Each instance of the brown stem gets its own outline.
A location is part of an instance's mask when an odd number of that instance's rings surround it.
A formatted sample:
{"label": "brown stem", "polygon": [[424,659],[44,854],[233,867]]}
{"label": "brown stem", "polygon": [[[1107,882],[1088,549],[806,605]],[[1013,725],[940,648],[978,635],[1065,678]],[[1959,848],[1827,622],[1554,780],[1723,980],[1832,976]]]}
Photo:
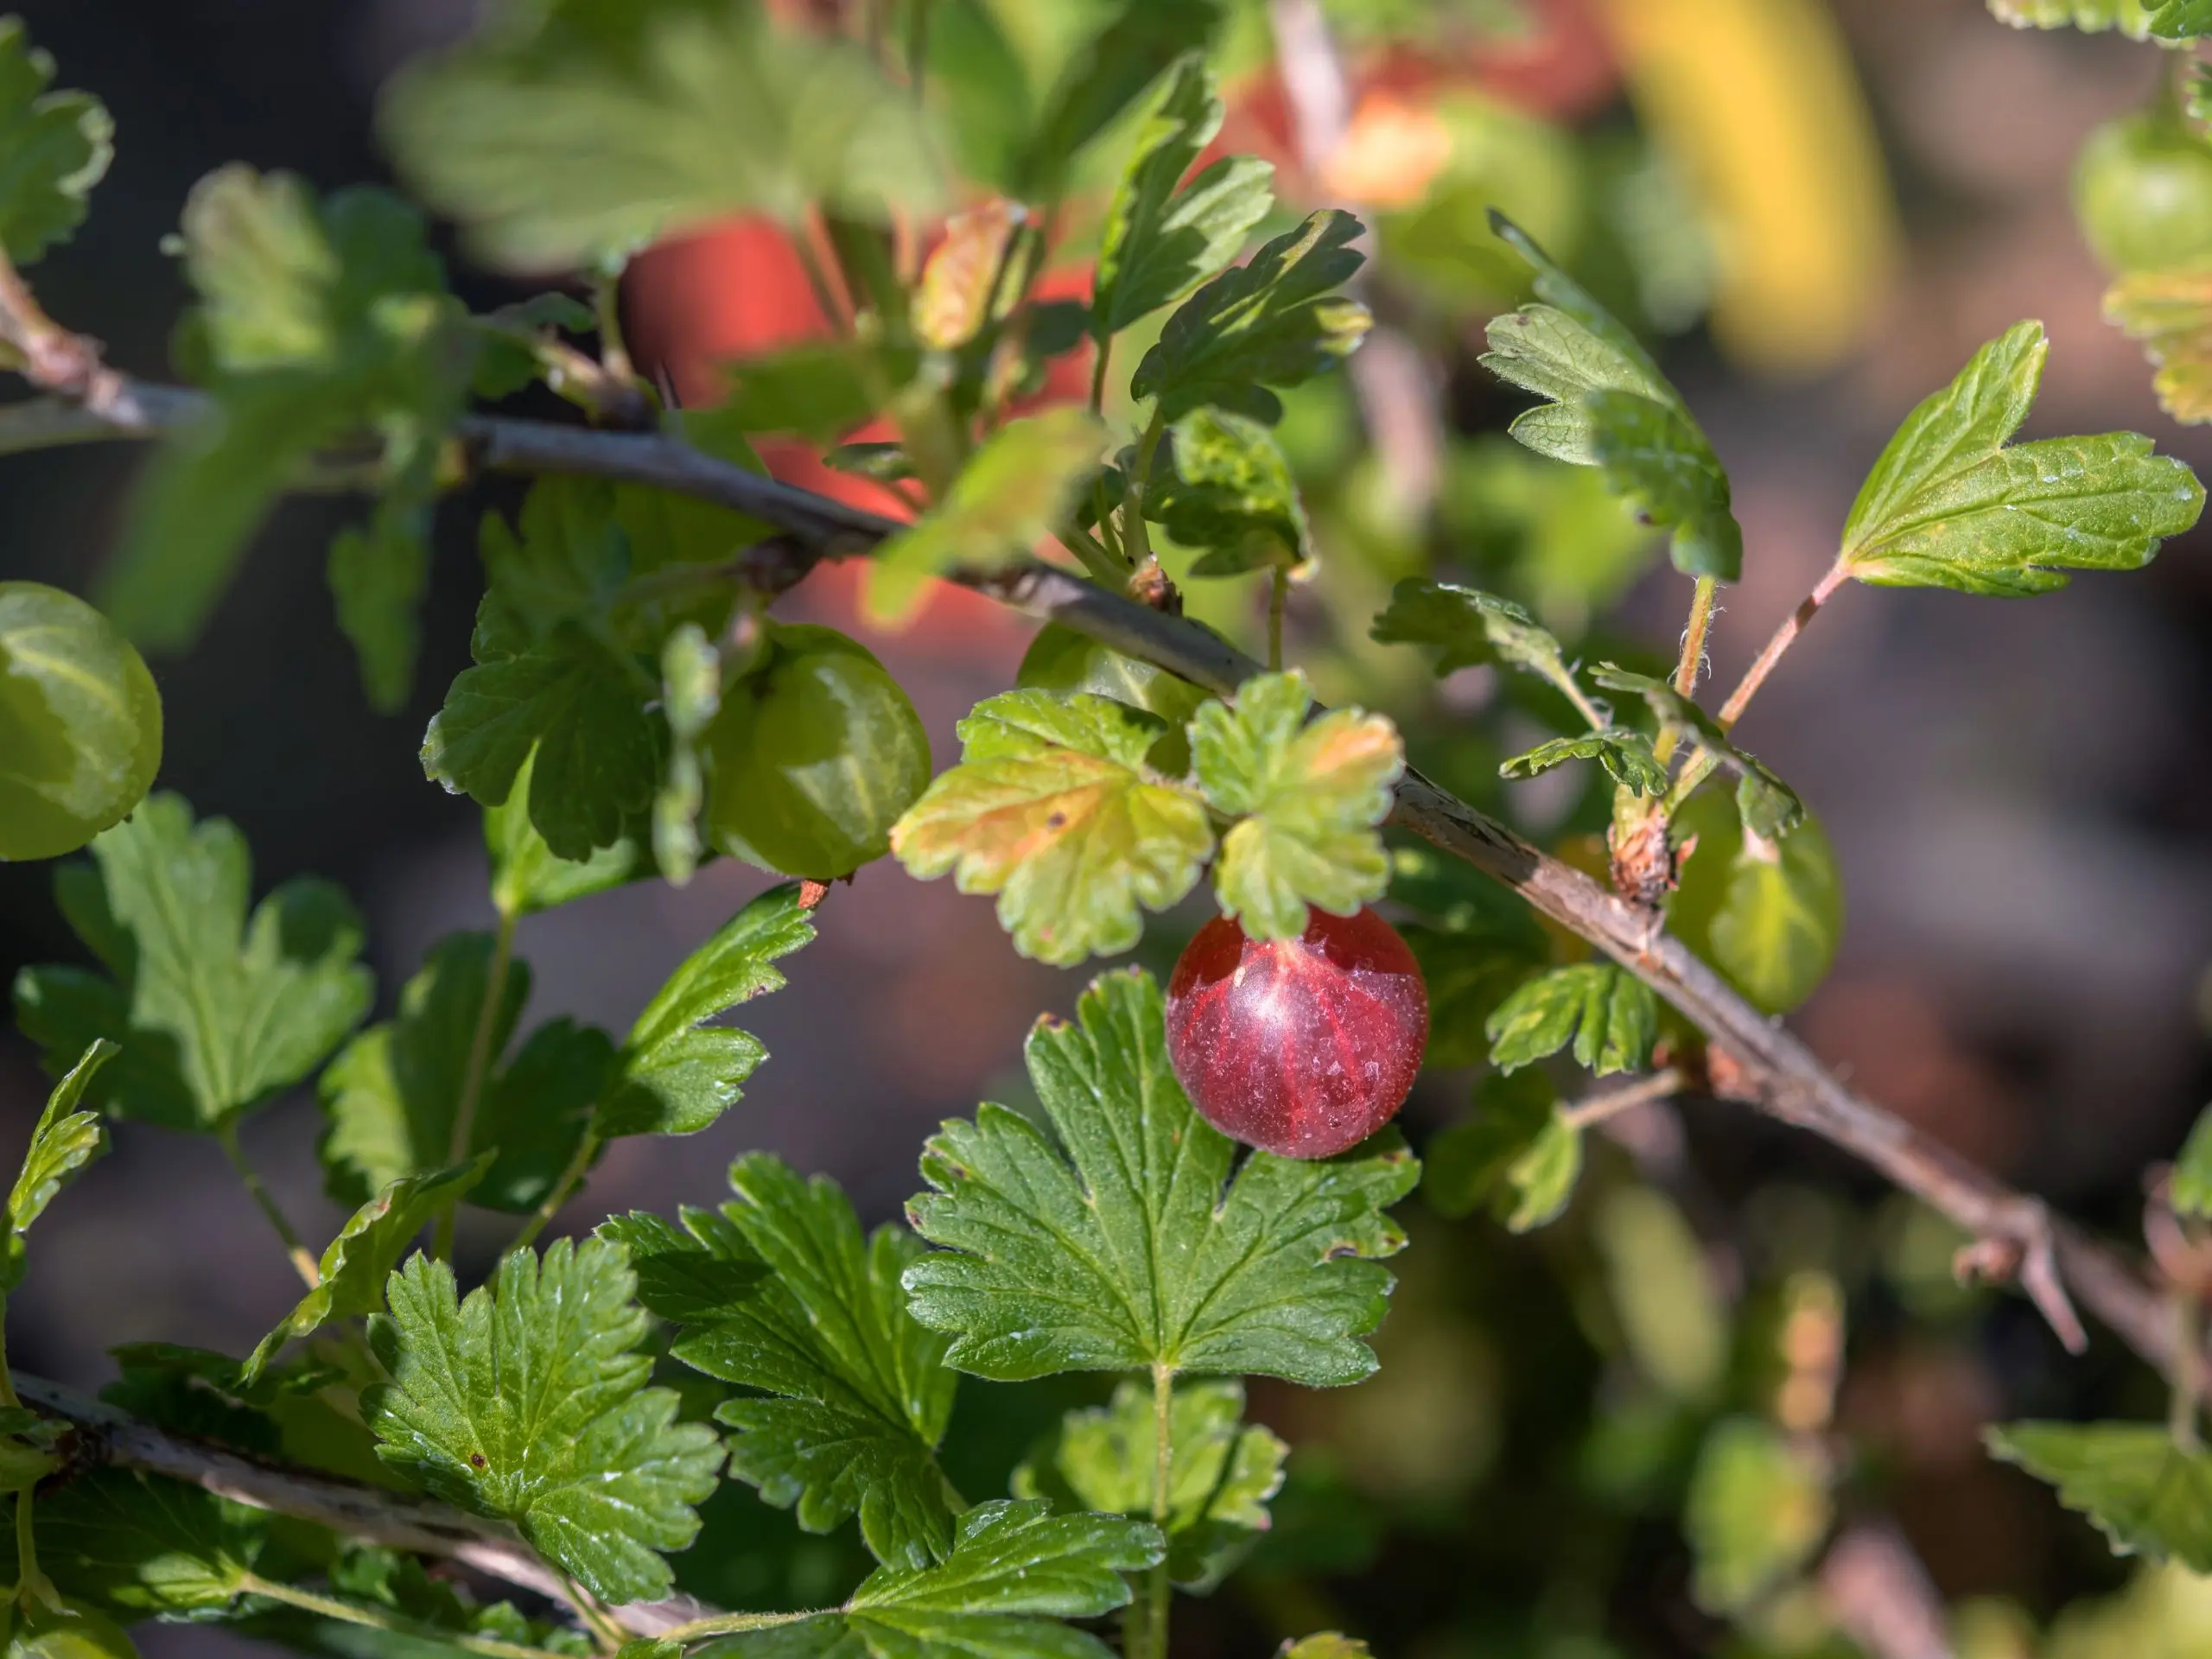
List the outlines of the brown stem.
{"label": "brown stem", "polygon": [[1687,1080],[1681,1070],[1670,1067],[1611,1089],[1597,1091],[1560,1109],[1560,1119],[1570,1127],[1580,1129],[1592,1127],[1630,1109],[1670,1097],[1683,1090]]}
{"label": "brown stem", "polygon": [[[2070,1347],[2085,1340],[2069,1291],[2149,1362],[2166,1371],[2173,1360],[2173,1333],[2164,1300],[2120,1254],[2051,1215],[2040,1199],[2018,1192],[1844,1085],[1788,1029],[1771,1023],[1677,941],[1653,930],[1650,915],[1535,848],[1510,829],[1408,770],[1398,786],[1390,821],[1491,876],[1643,979],[1707,1035],[1731,1074],[1732,1096],[1849,1151],[1991,1247],[1978,1265],[2012,1272]],[[785,531],[795,577],[819,559],[858,555],[899,528],[893,522],[711,458],[660,435],[601,431],[474,416],[461,423],[458,435],[483,468],[523,474],[579,474],[661,487],[742,510]],[[1039,620],[1058,622],[1113,648],[1156,664],[1207,690],[1229,697],[1262,666],[1193,622],[1141,606],[1071,573],[1027,560],[992,569],[954,570],[949,578]],[[200,401],[175,391],[150,398],[127,384],[118,435],[149,433],[191,417]],[[1815,594],[1822,601],[1844,578],[1833,571]]]}
{"label": "brown stem", "polygon": [[1725,731],[1738,721],[1745,708],[1783,656],[1834,592],[1850,577],[1847,569],[1840,559],[1824,575],[1800,606],[1777,629],[1719,711],[1717,721]]}

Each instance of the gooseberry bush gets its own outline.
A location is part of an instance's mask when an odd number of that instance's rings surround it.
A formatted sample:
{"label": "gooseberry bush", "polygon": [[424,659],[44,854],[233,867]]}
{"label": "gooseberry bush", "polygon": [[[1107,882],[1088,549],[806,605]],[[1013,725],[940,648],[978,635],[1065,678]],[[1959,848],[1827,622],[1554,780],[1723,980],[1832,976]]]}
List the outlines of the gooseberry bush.
{"label": "gooseberry bush", "polygon": [[[1230,19],[1192,0],[1092,7],[1052,79],[1016,96],[1014,48],[982,5],[857,7],[803,29],[745,0],[498,0],[470,39],[404,68],[382,130],[403,179],[470,259],[561,279],[538,297],[473,314],[448,287],[422,207],[237,164],[203,179],[184,205],[175,247],[194,297],[174,340],[178,385],[123,373],[26,273],[82,221],[111,156],[111,124],[0,22],[0,345],[31,395],[0,413],[9,447],[143,439],[150,453],[98,604],[35,582],[0,582],[0,855],[59,865],[54,889],[86,965],[31,967],[14,988],[16,1019],[56,1079],[5,1212],[7,1290],[29,1271],[28,1237],[110,1135],[137,1123],[213,1137],[265,1213],[303,1294],[250,1354],[150,1344],[117,1350],[119,1376],[99,1403],[0,1370],[0,1475],[15,1496],[19,1571],[4,1597],[10,1651],[114,1658],[145,1618],[219,1621],[306,1653],[1165,1659],[1176,1599],[1236,1573],[1271,1528],[1287,1442],[1247,1414],[1246,1382],[1359,1385],[1392,1288],[1403,1199],[1519,1231],[1571,1205],[1599,1124],[1674,1095],[1737,1101],[1827,1135],[1960,1230],[1961,1271],[2018,1284],[2070,1347],[2078,1303],[2171,1377],[2168,1423],[2016,1424],[1990,1435],[2109,1534],[2114,1548],[2212,1572],[2212,1466],[2197,1440],[2212,1128],[2194,1136],[2155,1195],[2147,1274],[1853,1094],[1789,1037],[1836,950],[1842,898],[1815,813],[1732,730],[1816,613],[1852,583],[1997,597],[2127,569],[2192,527],[2204,504],[2190,468],[2129,432],[2025,441],[2048,347],[2024,321],[1905,413],[1839,530],[1833,568],[1713,707],[1700,700],[1725,585],[1757,554],[1697,416],[1644,343],[1655,323],[1494,210],[1465,257],[1511,290],[1493,308],[1483,363],[1526,398],[1499,466],[1637,560],[1662,537],[1688,621],[1674,660],[1584,660],[1543,580],[1520,598],[1406,569],[1362,602],[1325,576],[1285,399],[1331,378],[1375,324],[1368,226],[1277,200],[1268,162],[1217,145]],[[257,891],[241,836],[150,792],[162,733],[139,647],[188,642],[287,493],[344,492],[369,503],[328,550],[365,697],[395,709],[413,686],[431,517],[483,474],[526,478],[513,510],[486,510],[472,663],[448,687],[422,743],[426,777],[480,809],[496,928],[442,938],[378,1008],[355,910],[327,883]],[[727,1015],[806,970],[820,929],[858,923],[834,884],[873,860],[992,898],[1011,949],[1065,967],[1188,938],[1164,990],[1152,973],[1109,968],[1028,1039],[1032,1100],[949,1122],[924,1147],[905,1222],[868,1231],[839,1189],[753,1153],[675,1216],[633,1212],[550,1236],[613,1141],[715,1124],[766,1056]],[[1684,1518],[1694,1595],[1748,1641],[1764,1640],[1834,1524],[1847,1471],[1826,1438],[1835,1376],[1802,1341],[1774,1411],[1712,1409],[1727,1336],[1620,1318],[1697,1429]],[[2082,228],[2121,273],[2112,312],[2154,348],[2167,407],[2202,419],[2212,163],[2179,73],[2145,115],[2099,135],[2083,158]],[[833,335],[728,365],[722,397],[680,409],[622,338],[620,282],[642,248],[736,213],[788,233]],[[622,886],[737,860],[787,877],[677,965],[626,1032],[530,1020],[524,918]],[[863,565],[860,604],[876,627],[962,584],[1041,620],[1014,686],[983,699],[941,771],[897,679],[849,635],[774,607],[826,561]],[[1341,652],[1387,653],[1406,680],[1482,669],[1550,731],[1458,796],[1409,766],[1400,726],[1316,688],[1348,683]],[[735,1482],[813,1534],[855,1530],[874,1567],[803,1607],[715,1606],[687,1593],[702,1508]],[[944,1447],[963,1382],[1103,1376],[1015,1468],[1005,1492],[961,1492]],[[305,1237],[247,1163],[239,1124],[311,1087],[327,1192],[354,1210],[334,1239]],[[1994,0],[2008,21],[2188,41],[2212,10],[2187,0]],[[1616,1187],[1604,1236],[1633,1276],[1678,1269],[1696,1245],[1655,1190]],[[1478,1073],[1471,1109],[1415,1155],[1391,1122],[1423,1067]],[[1588,811],[1540,849],[1498,785],[1567,769]],[[831,496],[767,475],[755,441],[804,449],[856,482]],[[480,1283],[455,1262],[462,1207],[508,1222]],[[1778,1322],[1834,1332],[1834,1287],[1793,1281]],[[1079,297],[1045,296],[1070,250],[1090,257]],[[1363,1651],[1319,1630],[1297,1659]]]}

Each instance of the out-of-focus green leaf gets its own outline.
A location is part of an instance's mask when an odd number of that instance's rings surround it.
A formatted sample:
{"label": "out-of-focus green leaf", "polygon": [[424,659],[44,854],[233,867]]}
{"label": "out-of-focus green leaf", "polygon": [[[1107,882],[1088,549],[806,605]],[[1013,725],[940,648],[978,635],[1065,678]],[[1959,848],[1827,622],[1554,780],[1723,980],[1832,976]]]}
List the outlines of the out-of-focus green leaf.
{"label": "out-of-focus green leaf", "polygon": [[1351,245],[1363,232],[1358,219],[1338,209],[1324,209],[1262,247],[1245,265],[1228,270],[1205,284],[1169,317],[1159,340],[1141,361],[1130,384],[1133,397],[1157,398],[1156,418],[1170,422],[1209,404],[1271,424],[1281,418],[1281,401],[1268,388],[1297,386],[1351,353],[1373,323],[1365,306],[1338,292],[1358,269],[1364,257]]}
{"label": "out-of-focus green leaf", "polygon": [[54,1198],[102,1150],[105,1137],[98,1112],[78,1109],[93,1075],[120,1051],[113,1041],[95,1038],[54,1087],[36,1122],[5,1208],[7,1231],[16,1236],[28,1230]]}
{"label": "out-of-focus green leaf", "polygon": [[1488,434],[1471,443],[1452,444],[1447,452],[1436,504],[1440,531],[1456,555],[1530,608],[1536,617],[1563,635],[1578,636],[1647,569],[1656,539],[1611,493],[1597,469],[1558,467],[1502,434]]}
{"label": "out-of-focus green leaf", "polygon": [[0,248],[19,270],[36,262],[50,246],[67,240],[86,216],[88,194],[103,177],[112,157],[112,121],[100,100],[82,92],[48,90],[55,68],[50,54],[32,46],[23,21],[12,16],[0,20]]}
{"label": "out-of-focus green leaf", "polygon": [[1722,1381],[1730,1354],[1728,1313],[1716,1294],[1702,1247],[1681,1214],[1664,1195],[1648,1186],[1625,1185],[1607,1194],[1596,1218],[1595,1235],[1607,1267],[1614,1310],[1631,1357],[1642,1376],[1671,1395],[1693,1403],[1707,1401]]}
{"label": "out-of-focus green leaf", "polygon": [[1818,1452],[1794,1446],[1776,1428],[1754,1418],[1725,1418],[1709,1432],[1693,1476],[1683,1522],[1696,1562],[1691,1594],[1702,1608],[1721,1614],[1744,1611],[1808,1561],[1828,1529],[1832,1510]]}
{"label": "out-of-focus green leaf", "polygon": [[2212,420],[2212,271],[2198,269],[2131,272],[2121,276],[2104,295],[2104,317],[2142,346],[2157,371],[2152,384],[2162,408],[2180,424],[2200,424]]}
{"label": "out-of-focus green leaf", "polygon": [[247,915],[251,863],[243,836],[224,818],[194,823],[189,806],[175,794],[158,794],[91,844],[95,865],[71,864],[56,872],[56,897],[73,927],[108,970],[107,976],[69,967],[25,968],[14,987],[18,1020],[55,1071],[73,1063],[96,1038],[119,1044],[119,1056],[90,1083],[86,1094],[105,1111],[181,1129],[215,1132],[312,1072],[369,1009],[372,977],[357,961],[362,940],[359,919],[341,892],[324,882],[301,878],[278,887]]}
{"label": "out-of-focus green leaf", "polygon": [[1313,699],[1301,672],[1256,677],[1240,688],[1235,708],[1215,701],[1203,705],[1192,722],[1192,746],[1198,780],[1215,810],[1241,818],[1224,836],[1215,882],[1223,909],[1255,938],[1294,938],[1306,930],[1309,906],[1349,915],[1387,888],[1389,866],[1376,828],[1389,810],[1391,785],[1403,772],[1403,751],[1392,722],[1355,709],[1334,710],[1308,726],[1305,718]]}
{"label": "out-of-focus green leaf", "polygon": [[1132,0],[1068,60],[1057,82],[1039,102],[1039,119],[1018,165],[1012,194],[1045,204],[1058,201],[1079,154],[1113,124],[1166,69],[1210,41],[1223,22],[1220,0]]}
{"label": "out-of-focus green leaf", "polygon": [[760,6],[657,3],[588,9],[502,0],[473,40],[410,65],[387,88],[379,124],[405,177],[432,207],[461,222],[478,255],[510,270],[540,270],[609,264],[651,241],[741,213],[763,213],[794,225],[816,203],[847,216],[880,216],[887,206],[925,214],[938,200],[938,147],[918,102],[888,83],[862,48],[829,35],[777,26]]}
{"label": "out-of-focus green leaf", "polygon": [[1714,753],[1740,779],[1736,801],[1745,830],[1764,841],[1776,842],[1793,832],[1802,821],[1806,811],[1800,798],[1769,766],[1732,742],[1725,728],[1691,699],[1681,695],[1669,682],[1602,662],[1591,677],[1602,689],[1630,692],[1643,698],[1661,724],[1675,728]]}
{"label": "out-of-focus green leaf", "polygon": [[334,538],[326,569],[340,626],[356,651],[367,700],[378,712],[394,713],[404,705],[412,687],[420,644],[419,607],[427,589],[429,558],[425,514],[378,512],[366,528],[348,527]]}
{"label": "out-of-focus green leaf", "polygon": [[1083,692],[1107,698],[1158,716],[1166,725],[1144,759],[1151,770],[1171,779],[1184,778],[1191,769],[1187,723],[1208,694],[1197,686],[1147,661],[1125,655],[1061,625],[1050,624],[1038,632],[1015,674],[1017,687],[1050,692],[1064,699]]}
{"label": "out-of-focus green leaf", "polygon": [[2117,29],[2133,41],[2157,38],[2180,40],[2212,32],[2212,10],[2201,0],[1987,0],[1991,12],[2000,20],[2021,28],[2054,29],[2069,26],[2089,33]]}
{"label": "out-of-focus green leaf", "polygon": [[1376,618],[1370,634],[1377,643],[1420,645],[1439,648],[1434,671],[1440,677],[1464,668],[1496,663],[1512,666],[1556,686],[1573,701],[1583,696],[1555,637],[1518,604],[1468,587],[1408,577],[1395,585],[1389,607]]}
{"label": "out-of-focus green leaf", "polygon": [[1162,524],[1176,540],[1201,552],[1190,570],[1193,576],[1230,576],[1271,567],[1293,568],[1304,564],[1310,556],[1307,521],[1287,461],[1268,427],[1243,416],[1208,407],[1188,414],[1169,429],[1169,471],[1156,468],[1142,495],[1144,516]]}
{"label": "out-of-focus green leaf", "polygon": [[1981,347],[1950,385],[1925,400],[1902,424],[1862,486],[1843,531],[1840,567],[1856,579],[1879,586],[1932,586],[1984,595],[2020,597],[2065,587],[2069,569],[2133,569],[2148,563],[2162,538],[2188,531],[2201,515],[2205,493],[2187,465],[2175,457],[2153,455],[2151,439],[2126,432],[2008,444],[2034,403],[2049,348],[2041,324],[2030,321]]}
{"label": "out-of-focus green leaf", "polygon": [[1060,966],[1129,949],[1141,934],[1141,908],[1164,909],[1188,893],[1215,842],[1204,803],[1193,790],[1147,776],[1144,766],[1164,729],[1157,716],[1087,693],[1060,699],[1043,691],[1020,690],[987,699],[960,723],[963,761],[939,776],[893,830],[892,849],[911,875],[927,880],[952,871],[962,893],[999,894],[998,915],[1020,953]]}
{"label": "out-of-focus green leaf", "polygon": [[2177,1159],[2171,1175],[2170,1198],[2171,1206],[2178,1215],[2196,1219],[2212,1218],[2212,1107],[2209,1107],[2199,1116]]}
{"label": "out-of-focus green leaf", "polygon": [[1271,206],[1272,164],[1249,156],[1223,157],[1179,190],[1184,176],[1220,128],[1224,111],[1205,60],[1194,54],[1178,61],[1157,107],[1147,119],[1110,205],[1101,238],[1090,322],[1100,343],[1153,311],[1179,298],[1206,275],[1229,263]]}
{"label": "out-of-focus green leaf", "polygon": [[1508,1073],[1572,1046],[1575,1060],[1599,1077],[1645,1066],[1657,1033],[1657,1003],[1651,988],[1612,963],[1590,963],[1555,969],[1529,981],[1495,1009],[1485,1027],[1491,1039],[1491,1063]]}
{"label": "out-of-focus green leaf", "polygon": [[[1169,1409],[1168,1566],[1174,1583],[1201,1593],[1217,1586],[1271,1523],[1267,1503],[1281,1485],[1287,1446],[1264,1427],[1241,1425],[1245,1390],[1234,1378],[1191,1382],[1174,1388]],[[1052,1439],[1014,1472],[1013,1490],[1017,1497],[1050,1497],[1058,1509],[1149,1516],[1157,1467],[1155,1402],[1150,1386],[1124,1382],[1106,1407],[1076,1409],[1066,1414]]]}
{"label": "out-of-focus green leaf", "polygon": [[581,861],[563,860],[553,853],[530,820],[529,809],[535,760],[535,747],[516,772],[508,797],[501,804],[483,810],[484,836],[491,871],[490,891],[493,905],[502,915],[529,916],[636,880],[653,871],[645,826],[626,832]]}
{"label": "out-of-focus green leaf", "polygon": [[1700,789],[1676,814],[1672,830],[1678,844],[1695,847],[1680,863],[1680,886],[1668,904],[1669,929],[1767,1014],[1788,1014],[1804,1001],[1825,976],[1840,944],[1844,917],[1840,878],[1834,851],[1818,819],[1810,815],[1778,843],[1745,836],[1739,812],[1723,791]]}
{"label": "out-of-focus green leaf", "polygon": [[1489,1041],[1483,1027],[1492,1010],[1548,958],[1540,936],[1533,943],[1520,934],[1473,927],[1460,931],[1404,922],[1398,930],[1417,960],[1428,994],[1430,1017],[1425,1065],[1446,1068],[1472,1066],[1488,1060]]}
{"label": "out-of-focus green leaf", "polygon": [[196,1486],[139,1471],[111,1467],[79,1472],[38,1500],[36,1514],[38,1563],[66,1595],[127,1618],[205,1612],[226,1606],[246,1590],[270,1528],[269,1514],[225,1500]]}
{"label": "out-of-focus green leaf", "polygon": [[1316,1387],[1353,1382],[1374,1370],[1374,1356],[1360,1337],[1380,1323],[1391,1277],[1376,1261],[1400,1249],[1404,1236],[1382,1212],[1416,1183],[1419,1166],[1392,1135],[1330,1160],[1297,1160],[1255,1151],[1230,1175],[1236,1146],[1192,1111],[1167,1062],[1161,993],[1148,975],[1103,975],[1083,995],[1073,1026],[1041,1022],[1029,1038],[1027,1059],[1050,1130],[1004,1107],[986,1103],[973,1122],[950,1122],[926,1145],[922,1172],[933,1190],[909,1202],[909,1220],[938,1250],[913,1263],[904,1277],[915,1317],[956,1337],[948,1361],[976,1375],[1015,1381],[1071,1369],[1276,1376]]}
{"label": "out-of-focus green leaf", "polygon": [[2060,1503],[2088,1516],[2107,1537],[2115,1554],[2177,1560],[2197,1573],[2212,1572],[2212,1455],[2180,1448],[2163,1426],[2119,1422],[2080,1424],[2025,1421],[1987,1428],[1984,1436],[1992,1454],[2056,1486]]}
{"label": "out-of-focus green leaf", "polygon": [[987,569],[1028,553],[1070,506],[1075,493],[1096,469],[1104,434],[1103,425],[1081,406],[1067,405],[1008,423],[992,435],[963,467],[942,504],[883,544],[868,568],[867,609],[876,621],[891,624],[908,618],[922,596],[925,580],[960,565]]}

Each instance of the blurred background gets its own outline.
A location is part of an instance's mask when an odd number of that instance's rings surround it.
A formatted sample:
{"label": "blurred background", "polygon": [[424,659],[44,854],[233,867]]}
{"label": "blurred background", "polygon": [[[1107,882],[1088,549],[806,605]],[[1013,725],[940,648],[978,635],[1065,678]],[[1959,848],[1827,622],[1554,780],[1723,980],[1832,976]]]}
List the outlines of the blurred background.
{"label": "blurred background", "polygon": [[[1568,772],[1503,794],[1494,769],[1534,727],[1479,671],[1442,683],[1365,645],[1366,623],[1398,575],[1449,569],[1523,598],[1588,656],[1671,661],[1688,588],[1584,475],[1547,467],[1498,435],[1522,402],[1476,365],[1483,321],[1521,297],[1481,210],[1501,202],[1656,343],[1732,472],[1748,554],[1711,646],[1724,685],[1826,568],[1858,484],[1903,413],[2014,320],[2042,318],[2053,351],[2031,436],[2132,427],[2207,470],[2212,441],[2159,412],[2141,352],[2099,318],[2107,277],[2076,229],[2068,177],[2088,133],[2152,97],[2165,54],[2114,37],[2008,29],[1973,0],[1348,0],[1324,7],[1349,73],[1337,120],[1287,94],[1268,66],[1267,12],[1249,6],[1224,53],[1234,105],[1223,145],[1274,156],[1288,205],[1351,204],[1379,227],[1370,300],[1385,325],[1348,374],[1300,395],[1284,429],[1314,511],[1320,569],[1293,597],[1293,651],[1324,690],[1396,714],[1415,762],[1544,836],[1603,827],[1604,801]],[[1406,1206],[1413,1238],[1376,1380],[1341,1395],[1255,1389],[1253,1410],[1298,1447],[1274,1534],[1230,1586],[1178,1609],[1180,1653],[1261,1654],[1287,1634],[1339,1625],[1393,1656],[1886,1652],[1848,1616],[1878,1602],[1941,1601],[1976,1657],[2212,1653],[2212,1590],[2177,1573],[2136,1573],[2038,1486],[1984,1458],[1980,1425],[2011,1415],[2158,1414],[2158,1387],[2107,1339],[2069,1360],[2023,1302],[1954,1290],[1943,1227],[1824,1148],[1726,1105],[1693,1101],[1622,1119],[1565,1223],[1531,1238]],[[1741,728],[1823,819],[1841,861],[1848,918],[1835,971],[1796,1020],[1814,1046],[1870,1096],[2123,1240],[2139,1236],[2144,1166],[2171,1155],[2212,1084],[2212,537],[2198,531],[2134,576],[2088,578],[2031,603],[1853,588],[1834,601]],[[491,923],[476,809],[423,780],[416,750],[448,680],[466,663],[483,492],[443,508],[416,704],[391,719],[369,713],[325,591],[321,555],[353,504],[287,504],[195,650],[153,663],[168,709],[163,784],[246,830],[265,887],[308,871],[347,886],[365,912],[383,1010],[437,936]],[[760,1147],[842,1181],[870,1219],[895,1216],[934,1123],[1022,1090],[1021,1037],[1086,979],[1018,959],[984,901],[912,881],[887,861],[834,893],[788,989],[744,1011],[772,1053],[738,1107],[696,1140],[619,1141],[568,1218],[716,1199],[729,1157]],[[235,157],[330,187],[388,175],[372,136],[375,92],[395,65],[467,29],[471,0],[24,0],[32,37],[115,111],[118,154],[87,226],[39,270],[41,299],[130,371],[161,377],[184,287],[159,245],[196,177]],[[106,1380],[111,1344],[159,1338],[243,1352],[297,1292],[212,1143],[134,1125],[48,1221],[40,1271],[10,1309],[15,1363],[80,1387]],[[703,397],[716,361],[802,336],[820,317],[774,237],[741,226],[646,255],[624,294],[632,346],[682,395]],[[671,966],[767,879],[723,861],[682,890],[642,883],[523,923],[535,1011],[625,1027]],[[111,542],[135,457],[120,446],[0,459],[0,572],[87,592]],[[957,717],[1010,680],[1030,626],[956,595],[875,648],[911,691],[947,765]],[[859,1559],[852,1540],[806,1541],[734,1488],[686,1569],[700,1594],[753,1606],[835,1593]],[[967,1385],[957,1439],[963,1491],[988,1491],[1067,1396]],[[335,1230],[313,1152],[320,1116],[304,1094],[249,1123],[246,1144],[310,1234]],[[3,967],[81,957],[38,866],[0,866]],[[1714,1422],[1758,1420],[1820,1442],[1818,1493],[1713,1451]],[[1730,1590],[1779,1532],[1830,1522],[1839,1541],[1753,1598]],[[29,1044],[0,1033],[0,1134],[26,1133],[47,1087]],[[1406,1113],[1415,1141],[1465,1110],[1471,1073],[1432,1070]],[[854,628],[848,580],[824,571],[781,609]],[[1255,641],[1252,588],[1194,586],[1193,611]],[[455,260],[455,283],[479,308],[521,293]],[[209,1652],[230,1637],[149,1631],[149,1653]],[[1195,914],[1154,927],[1142,955],[1167,963]]]}

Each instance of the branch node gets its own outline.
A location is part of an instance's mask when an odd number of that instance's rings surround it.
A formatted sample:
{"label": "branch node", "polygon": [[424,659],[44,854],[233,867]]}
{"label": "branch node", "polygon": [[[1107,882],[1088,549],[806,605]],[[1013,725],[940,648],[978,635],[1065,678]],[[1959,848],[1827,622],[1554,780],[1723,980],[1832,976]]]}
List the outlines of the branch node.
{"label": "branch node", "polygon": [[2001,1283],[2016,1281],[2069,1352],[2078,1354],[2087,1350],[2087,1333],[2067,1292],[2056,1262],[2054,1230],[2047,1207],[2039,1200],[2017,1196],[2000,1206],[1992,1217],[1992,1229],[1955,1253],[1953,1273],[1961,1283]]}

